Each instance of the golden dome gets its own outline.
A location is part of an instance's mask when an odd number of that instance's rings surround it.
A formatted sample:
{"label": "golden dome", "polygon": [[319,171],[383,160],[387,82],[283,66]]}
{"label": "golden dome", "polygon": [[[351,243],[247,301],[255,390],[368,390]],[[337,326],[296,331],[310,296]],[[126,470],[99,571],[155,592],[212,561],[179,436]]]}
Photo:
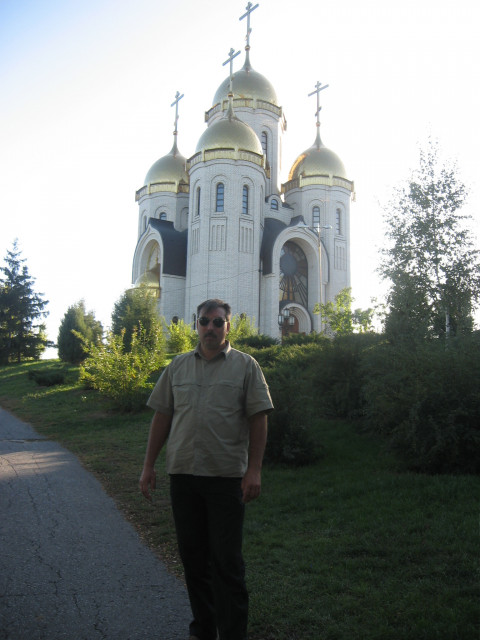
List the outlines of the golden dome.
{"label": "golden dome", "polygon": [[196,148],[196,153],[216,149],[231,149],[247,151],[255,153],[259,155],[263,155],[263,150],[259,138],[250,126],[235,117],[231,105],[226,116],[215,122],[207,128],[200,138]]}
{"label": "golden dome", "polygon": [[[246,60],[242,69],[233,74],[233,90],[234,98],[251,98],[263,100],[278,106],[276,93],[270,82],[261,74],[252,69],[249,61],[248,50]],[[213,105],[220,103],[229,96],[230,77],[228,76],[219,87],[214,97]]]}
{"label": "golden dome", "polygon": [[186,160],[178,150],[175,139],[172,149],[170,153],[156,161],[152,166],[146,175],[144,184],[159,183],[164,182],[177,184],[181,182],[188,184],[189,180],[186,168]]}
{"label": "golden dome", "polygon": [[151,269],[144,271],[137,279],[134,286],[137,288],[142,286],[146,287],[150,289],[159,289],[160,286],[159,281],[160,271],[160,267],[157,263],[157,265]]}
{"label": "golden dome", "polygon": [[345,167],[337,154],[324,146],[320,138],[319,129],[315,142],[310,148],[298,156],[291,169],[289,175],[288,180],[294,180],[300,176],[304,177],[322,175],[331,175],[347,179]]}

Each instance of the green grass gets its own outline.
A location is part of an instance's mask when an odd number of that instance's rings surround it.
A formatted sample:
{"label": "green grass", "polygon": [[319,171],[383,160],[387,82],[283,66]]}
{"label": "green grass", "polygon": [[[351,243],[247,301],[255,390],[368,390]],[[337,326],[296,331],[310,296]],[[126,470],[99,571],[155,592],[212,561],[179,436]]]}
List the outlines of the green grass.
{"label": "green grass", "polygon": [[[315,465],[298,469],[265,467],[262,498],[248,506],[245,528],[245,555],[251,603],[251,640],[477,640],[479,636],[478,541],[478,478],[471,476],[428,476],[404,472],[374,439],[358,434],[351,423],[319,420],[313,427],[318,444],[322,446],[323,458]],[[57,360],[0,368],[0,405],[33,424],[43,434],[62,443],[79,456],[86,468],[94,472],[148,544],[163,557],[172,571],[180,573],[162,457],[158,465],[159,486],[152,506],[139,495],[138,484],[151,415],[150,411],[130,415],[115,413],[100,396],[79,386],[77,368],[67,367],[64,385],[43,388],[27,378],[28,369],[62,369]]]}

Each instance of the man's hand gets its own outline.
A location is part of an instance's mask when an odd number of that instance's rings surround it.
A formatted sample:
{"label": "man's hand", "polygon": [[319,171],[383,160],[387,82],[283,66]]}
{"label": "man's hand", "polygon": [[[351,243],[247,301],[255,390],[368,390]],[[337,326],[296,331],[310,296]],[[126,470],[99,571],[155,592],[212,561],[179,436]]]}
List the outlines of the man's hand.
{"label": "man's hand", "polygon": [[241,486],[242,490],[242,499],[245,504],[259,497],[261,490],[261,472],[253,469],[247,469],[246,473],[242,480]]}
{"label": "man's hand", "polygon": [[155,490],[156,486],[156,473],[153,467],[149,468],[144,467],[139,482],[139,486],[142,493],[145,498],[151,502],[152,502],[152,496],[149,489]]}

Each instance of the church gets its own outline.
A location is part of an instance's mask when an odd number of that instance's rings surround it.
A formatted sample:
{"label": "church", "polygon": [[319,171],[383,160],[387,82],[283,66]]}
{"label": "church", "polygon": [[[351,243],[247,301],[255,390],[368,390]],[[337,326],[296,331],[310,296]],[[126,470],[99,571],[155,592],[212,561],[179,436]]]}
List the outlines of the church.
{"label": "church", "polygon": [[189,159],[182,156],[177,145],[178,104],[182,96],[177,92],[174,103],[176,114],[172,150],[153,164],[135,198],[139,208],[137,245],[134,254],[132,280],[134,286],[147,285],[157,297],[159,313],[169,322],[181,319],[195,324],[197,304],[208,298],[221,298],[230,304],[234,315],[244,314],[253,320],[260,333],[276,337],[295,332],[306,333],[322,331],[321,315],[312,313],[316,304],[332,301],[343,288],[350,286],[350,202],[355,189],[339,157],[321,142],[319,93],[325,88],[318,81],[311,95],[317,95],[316,131],[312,125],[312,146],[299,154],[290,169],[287,182],[280,184],[282,140],[287,128],[285,115],[274,88],[267,78],[253,69],[250,58],[250,15],[258,7],[249,2],[241,19],[246,18],[247,30],[244,65],[233,73],[233,62],[239,53],[232,49],[225,64],[230,64],[230,73],[215,92],[212,103],[205,113],[206,128],[197,143],[195,152]]}

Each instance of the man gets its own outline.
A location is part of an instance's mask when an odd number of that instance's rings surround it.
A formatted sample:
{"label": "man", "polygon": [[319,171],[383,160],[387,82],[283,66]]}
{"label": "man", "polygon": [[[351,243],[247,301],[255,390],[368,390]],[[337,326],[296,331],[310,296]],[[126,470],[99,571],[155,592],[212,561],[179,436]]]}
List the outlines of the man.
{"label": "man", "polygon": [[258,363],[248,355],[231,348],[227,338],[230,328],[231,309],[227,303],[213,298],[201,304],[197,308],[199,344],[194,351],[177,356],[163,372],[147,403],[155,412],[151,425],[140,488],[145,497],[151,501],[150,489],[155,489],[155,461],[168,438],[166,454],[172,505],[180,555],[183,563],[193,618],[190,627],[190,640],[216,640],[218,630],[219,640],[247,640],[248,598],[244,576],[245,572],[242,554],[242,538],[244,505],[260,495],[262,462],[267,438],[267,415],[273,408],[268,388]]}

